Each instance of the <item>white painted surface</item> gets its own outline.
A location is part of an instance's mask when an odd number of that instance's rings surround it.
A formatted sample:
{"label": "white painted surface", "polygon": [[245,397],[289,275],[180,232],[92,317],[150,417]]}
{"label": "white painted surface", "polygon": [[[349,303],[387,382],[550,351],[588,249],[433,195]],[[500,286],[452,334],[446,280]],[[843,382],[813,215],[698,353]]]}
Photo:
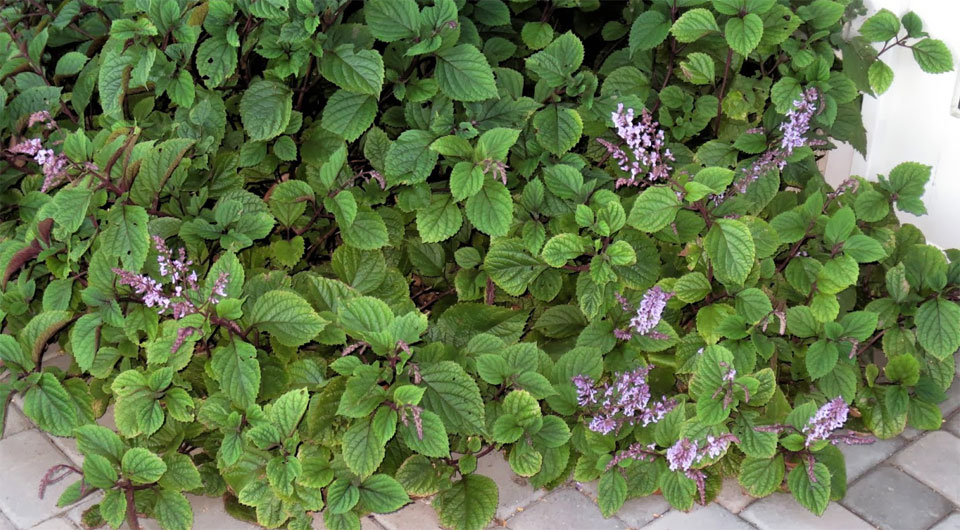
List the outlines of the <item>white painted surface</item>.
{"label": "white painted surface", "polygon": [[887,175],[891,168],[904,161],[914,161],[933,166],[932,176],[923,199],[929,212],[926,216],[900,215],[903,221],[915,224],[925,233],[929,242],[945,248],[960,248],[960,119],[955,112],[959,92],[957,60],[960,53],[960,32],[956,29],[960,18],[960,0],[866,0],[871,12],[885,7],[899,16],[912,10],[923,20],[925,30],[933,37],[944,41],[954,55],[955,71],[942,74],[926,74],[917,66],[909,49],[898,47],[887,52],[881,57],[896,73],[890,90],[875,99],[869,96],[864,99],[863,116],[867,134],[867,159],[846,146],[829,154],[826,173],[829,182],[836,183],[851,175],[860,175],[875,181],[877,173]]}

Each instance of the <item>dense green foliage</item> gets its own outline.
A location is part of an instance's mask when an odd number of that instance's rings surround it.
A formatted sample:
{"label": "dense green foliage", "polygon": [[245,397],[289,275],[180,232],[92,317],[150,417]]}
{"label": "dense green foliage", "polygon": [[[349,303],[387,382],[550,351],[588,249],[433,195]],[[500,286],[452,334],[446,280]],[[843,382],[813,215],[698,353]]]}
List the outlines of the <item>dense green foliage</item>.
{"label": "dense green foliage", "polygon": [[[735,476],[756,497],[785,489],[816,514],[845,493],[844,456],[825,439],[803,439],[819,406],[838,397],[852,408],[846,427],[888,439],[906,428],[936,429],[960,341],[960,253],[928,246],[917,228],[897,222],[896,210],[924,214],[921,198],[931,168],[906,162],[873,182],[855,176],[835,190],[823,180],[816,160],[841,140],[865,152],[861,99],[888,89],[894,74],[878,57],[894,47],[909,47],[923,71],[951,71],[954,62],[943,43],[926,36],[918,17],[881,11],[844,37],[861,6],[847,0],[568,0],[509,2],[498,0],[122,0],[11,1],[0,7],[0,136],[4,138],[0,171],[0,358],[11,376],[0,384],[0,406],[20,392],[26,414],[54,436],[75,436],[86,461],[60,502],[70,503],[99,488],[106,494],[84,517],[116,527],[145,513],[170,530],[187,529],[194,520],[184,492],[226,497],[230,512],[269,527],[308,528],[311,512],[322,511],[327,529],[359,529],[362,514],[397,510],[413,497],[431,496],[443,524],[457,529],[483,529],[494,517],[499,493],[492,479],[474,473],[478,456],[502,450],[514,471],[539,487],[599,479],[600,509],[611,515],[629,498],[659,492],[680,510],[715,498],[722,476]],[[595,409],[579,405],[575,376],[602,384],[632,372],[673,410],[649,425],[627,422],[605,435],[588,426]],[[664,133],[666,173],[618,187],[617,136],[610,117],[620,105],[650,112]],[[660,292],[670,297],[652,331],[624,336],[635,304]],[[728,445],[671,470],[664,455],[689,443]],[[784,138],[807,97],[810,125],[787,151]],[[72,357],[66,372],[43,361],[53,342]],[[95,423],[112,406],[117,433]]]}

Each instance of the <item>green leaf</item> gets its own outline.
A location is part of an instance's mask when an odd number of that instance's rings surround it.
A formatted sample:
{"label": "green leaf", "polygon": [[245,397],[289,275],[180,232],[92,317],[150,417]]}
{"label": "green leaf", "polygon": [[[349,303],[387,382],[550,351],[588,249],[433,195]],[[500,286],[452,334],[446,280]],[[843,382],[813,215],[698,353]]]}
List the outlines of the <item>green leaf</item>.
{"label": "green leaf", "polygon": [[739,54],[745,57],[749,55],[758,45],[762,37],[764,28],[762,19],[757,14],[749,13],[742,18],[733,17],[727,21],[724,30],[724,35],[727,42],[732,49]]}
{"label": "green leaf", "polygon": [[914,318],[917,328],[917,338],[921,346],[929,353],[942,360],[956,352],[960,345],[960,308],[956,303],[939,297],[923,303],[919,308]]}
{"label": "green leaf", "polygon": [[436,363],[420,366],[422,383],[426,388],[422,402],[425,409],[435,412],[441,417],[449,432],[463,434],[480,434],[484,432],[484,406],[479,390],[474,380],[457,364],[451,361],[443,361]]}
{"label": "green leaf", "polygon": [[659,486],[665,500],[669,502],[672,507],[681,510],[689,510],[693,505],[694,501],[694,497],[697,491],[696,483],[687,477],[681,471],[670,471],[661,473],[659,479]]}
{"label": "green leaf", "polygon": [[167,470],[161,478],[159,482],[162,487],[174,491],[188,491],[197,489],[203,487],[203,482],[199,471],[189,456],[181,453],[172,452],[165,454],[163,458],[164,462],[167,466]]}
{"label": "green leaf", "polygon": [[583,130],[583,124],[581,116],[576,110],[568,108],[562,108],[554,104],[536,113],[533,120],[537,141],[544,149],[557,156],[561,156],[575,146],[580,140]]}
{"label": "green leaf", "polygon": [[884,373],[890,380],[906,386],[912,386],[917,384],[920,376],[920,365],[918,360],[911,354],[902,354],[893,356],[889,359],[887,364],[884,368]]}
{"label": "green leaf", "polygon": [[673,289],[678,299],[687,303],[693,303],[703,299],[708,294],[712,291],[712,287],[709,281],[703,273],[697,272],[693,272],[684,275],[678,279],[674,285]]}
{"label": "green leaf", "polygon": [[806,367],[808,372],[812,379],[816,380],[822,377],[834,369],[839,358],[839,352],[835,343],[824,340],[820,340],[813,343],[807,351],[806,358]]}
{"label": "green leaf", "polygon": [[478,49],[470,44],[461,44],[437,53],[435,76],[440,91],[452,99],[458,101],[474,102],[497,97],[497,91],[492,71],[486,59]]}
{"label": "green leaf", "polygon": [[256,358],[256,349],[248,343],[235,340],[225,347],[214,350],[211,361],[214,371],[224,393],[241,409],[247,409],[255,403],[260,389],[261,376],[260,365]]}
{"label": "green leaf", "polygon": [[385,455],[384,443],[377,434],[370,420],[363,418],[358,420],[344,433],[342,448],[344,461],[351,471],[362,477],[370,475],[378,469]]}
{"label": "green leaf", "polygon": [[126,515],[127,507],[127,502],[123,492],[118,489],[106,490],[104,497],[98,506],[100,514],[106,522],[110,524],[113,528],[118,528],[123,522]]}
{"label": "green leaf", "polygon": [[597,495],[598,497],[597,501],[603,517],[609,518],[621,508],[627,498],[628,490],[626,481],[618,468],[615,467],[602,474],[598,483]]}
{"label": "green leaf", "polygon": [[735,306],[738,314],[744,318],[748,323],[753,324],[758,322],[764,317],[771,313],[773,309],[769,297],[762,290],[755,288],[749,288],[739,292],[736,296],[736,301]]}
{"label": "green leaf", "polygon": [[63,77],[75,75],[79,73],[87,62],[88,58],[85,54],[75,51],[70,51],[60,57],[56,65],[55,71],[55,75]]}
{"label": "green leaf", "polygon": [[348,226],[341,226],[341,235],[345,243],[360,250],[375,250],[387,245],[389,241],[389,235],[384,220],[379,214],[368,207],[358,207],[354,221]]}
{"label": "green leaf", "polygon": [[547,241],[542,251],[542,257],[545,262],[552,267],[560,267],[565,264],[569,260],[575,259],[583,254],[586,248],[584,239],[575,234],[569,233],[565,233],[556,235]]}
{"label": "green leaf", "polygon": [[88,484],[97,488],[106,489],[114,487],[119,477],[112,463],[105,457],[98,455],[89,455],[85,457],[83,464],[83,478]]}
{"label": "green leaf", "polygon": [[448,434],[443,421],[438,415],[429,410],[422,410],[421,415],[423,430],[422,439],[414,426],[414,422],[408,421],[406,425],[401,424],[398,429],[406,445],[416,452],[424,456],[436,458],[444,458],[449,457],[450,451]]}
{"label": "green leaf", "polygon": [[520,296],[525,292],[529,284],[546,268],[540,260],[527,252],[522,241],[514,238],[498,239],[492,243],[485,258],[483,267],[496,285],[512,296]]}
{"label": "green leaf", "polygon": [[936,430],[941,428],[943,421],[942,413],[939,407],[935,404],[931,403],[915,398],[911,398],[908,404],[907,413],[907,420],[909,425],[914,429],[927,430]]}
{"label": "green leaf", "polygon": [[844,10],[844,5],[832,0],[814,0],[810,5],[802,6],[796,10],[797,14],[804,20],[816,29],[824,29],[833,25],[839,21],[843,14]]}
{"label": "green leaf", "polygon": [[831,475],[826,465],[818,462],[814,464],[812,476],[817,480],[813,482],[809,478],[806,462],[801,462],[788,475],[787,482],[793,496],[800,504],[818,516],[823,514],[829,502],[830,496]]}
{"label": "green leaf", "polygon": [[894,73],[891,67],[882,61],[877,60],[872,63],[867,72],[867,76],[870,86],[877,95],[884,94],[891,84],[894,78]]}
{"label": "green leaf", "polygon": [[856,225],[856,218],[852,208],[847,206],[840,209],[834,214],[827,223],[825,229],[825,239],[827,244],[832,246],[842,242],[849,237]]}
{"label": "green leaf", "polygon": [[57,436],[70,436],[75,428],[80,424],[81,420],[78,414],[77,407],[71,396],[56,377],[48,372],[43,372],[36,384],[28,389],[24,397],[23,407],[24,413],[42,429]]}
{"label": "green leaf", "polygon": [[681,204],[672,189],[662,186],[654,186],[649,188],[637,197],[627,219],[627,224],[639,230],[646,232],[656,232],[668,226],[675,218]]}
{"label": "green leaf", "polygon": [[917,63],[924,72],[931,73],[941,73],[948,72],[953,70],[953,58],[951,52],[943,42],[939,40],[929,38],[925,38],[916,43],[911,46],[914,58]]}
{"label": "green leaf", "polygon": [[239,109],[244,130],[252,141],[263,141],[272,139],[284,132],[291,118],[293,97],[292,92],[287,86],[270,80],[256,78],[244,92],[240,100]]}
{"label": "green leaf", "polygon": [[752,497],[764,497],[776,491],[782,483],[785,472],[784,460],[782,454],[772,458],[759,458],[747,457],[741,462],[738,478],[740,484]]}
{"label": "green leaf", "polygon": [[476,151],[478,159],[506,160],[508,156],[510,148],[517,142],[520,133],[519,129],[498,128],[489,129],[478,138]]}
{"label": "green leaf", "polygon": [[367,94],[358,94],[343,90],[338,90],[328,99],[322,115],[322,127],[327,130],[336,134],[351,142],[357,139],[369,128],[377,114],[377,101],[374,96]]}
{"label": "green leaf", "polygon": [[324,77],[342,89],[358,94],[367,94],[375,97],[379,96],[384,81],[384,66],[382,57],[377,51],[364,49],[356,51],[352,44],[343,44],[332,50],[325,50],[321,62],[321,70]]}
{"label": "green leaf", "polygon": [[521,37],[524,43],[532,50],[540,50],[547,46],[553,39],[554,34],[553,29],[550,24],[543,22],[526,22],[521,31]]}
{"label": "green leaf", "polygon": [[197,71],[207,88],[214,89],[218,87],[229,77],[233,74],[236,69],[238,61],[238,49],[228,44],[225,37],[212,37],[207,39],[197,48],[196,61]]}
{"label": "green leaf", "polygon": [[754,264],[755,254],[754,242],[750,230],[741,222],[729,219],[719,219],[712,226],[705,239],[705,247],[714,267],[714,272],[718,280],[723,283],[736,285],[743,284]]}
{"label": "green leaf", "polygon": [[367,26],[375,38],[387,42],[392,42],[403,39],[418,36],[420,24],[420,15],[418,6],[414,0],[370,0],[364,4],[364,15]]}
{"label": "green leaf", "polygon": [[859,263],[867,263],[881,260],[887,256],[886,252],[880,243],[871,237],[863,235],[855,235],[849,237],[843,244],[843,249],[844,253],[853,258]]}
{"label": "green leaf", "polygon": [[899,32],[901,28],[900,22],[895,14],[889,10],[884,8],[875,13],[865,20],[859,30],[861,35],[868,40],[872,42],[884,42],[895,38]]}
{"label": "green leaf", "polygon": [[492,520],[496,512],[499,497],[496,483],[491,479],[482,475],[470,474],[463,477],[449,488],[436,496],[434,502],[440,521],[443,525],[461,530],[483,530]]}
{"label": "green leaf", "polygon": [[[710,84],[714,81],[715,75],[715,64],[712,58],[705,53],[699,52],[695,52],[688,55],[686,59],[680,63],[681,71],[685,79],[694,84]],[[699,199],[690,199],[694,201]]]}
{"label": "green leaf", "polygon": [[584,47],[579,38],[573,32],[567,32],[557,38],[544,49],[526,59],[526,68],[535,74],[550,87],[558,87],[565,84],[569,76],[579,68],[584,58]]}
{"label": "green leaf", "polygon": [[629,47],[631,55],[635,55],[639,51],[650,50],[661,44],[666,39],[671,27],[671,23],[663,14],[655,10],[649,10],[640,14],[634,21],[631,27],[629,37]]}
{"label": "green leaf", "polygon": [[416,221],[421,240],[425,243],[433,243],[447,240],[459,231],[462,224],[462,216],[458,205],[449,194],[436,193],[432,195],[430,205],[417,211]]}
{"label": "green leaf", "polygon": [[97,352],[102,320],[98,314],[94,313],[90,313],[80,317],[74,325],[70,333],[70,340],[73,351],[72,353],[77,364],[82,371],[89,371],[93,364]]}
{"label": "green leaf", "polygon": [[438,153],[430,148],[436,137],[431,133],[423,130],[406,130],[392,143],[387,151],[385,169],[387,177],[398,182],[405,181],[412,183],[424,182],[432,171],[438,159]]}
{"label": "green leaf", "polygon": [[672,27],[671,31],[678,42],[683,43],[688,43],[693,42],[706,35],[712,32],[719,32],[719,28],[713,14],[709,10],[702,8],[695,8],[686,12],[675,21]]}
{"label": "green leaf", "polygon": [[513,201],[509,191],[501,182],[492,179],[488,179],[481,190],[475,195],[468,199],[465,207],[467,217],[478,230],[488,235],[495,236],[503,236],[507,234],[513,219]]}
{"label": "green leaf", "polygon": [[121,466],[124,476],[135,483],[142,484],[146,484],[157,482],[166,471],[167,467],[161,458],[149,450],[144,448],[135,447],[128,450],[123,456]]}
{"label": "green leaf", "polygon": [[584,180],[582,175],[578,169],[566,164],[558,164],[546,167],[543,170],[545,184],[550,191],[562,199],[575,199],[580,195]]}
{"label": "green leaf", "polygon": [[119,257],[125,270],[138,272],[145,262],[150,243],[147,228],[148,216],[143,207],[130,205],[115,205],[107,214],[108,225],[100,239],[103,251],[109,256]]}
{"label": "green leaf", "polygon": [[190,530],[193,526],[194,517],[192,508],[190,503],[182,493],[177,492],[166,489],[159,489],[157,493],[156,502],[154,506],[153,513],[157,520],[165,530]]}
{"label": "green leaf", "polygon": [[268,332],[282,344],[293,347],[297,347],[309,342],[327,326],[328,322],[317,314],[306,300],[294,293],[286,291],[274,290],[264,294],[257,299],[251,312],[251,324],[259,327]]}
{"label": "green leaf", "polygon": [[337,414],[353,418],[362,418],[368,416],[384,400],[386,393],[384,389],[379,386],[380,376],[378,367],[367,365],[360,365],[353,370],[353,374],[349,379],[337,410]]}
{"label": "green leaf", "polygon": [[363,481],[359,486],[359,498],[364,507],[375,513],[389,513],[395,511],[411,501],[409,497],[400,483],[392,477],[382,474],[375,474]]}

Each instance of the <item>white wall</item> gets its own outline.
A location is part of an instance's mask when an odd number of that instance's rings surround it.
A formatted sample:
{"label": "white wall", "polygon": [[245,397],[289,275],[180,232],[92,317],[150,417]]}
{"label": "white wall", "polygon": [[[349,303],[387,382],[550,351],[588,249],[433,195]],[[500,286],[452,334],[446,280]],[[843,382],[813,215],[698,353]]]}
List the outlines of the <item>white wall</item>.
{"label": "white wall", "polygon": [[925,30],[933,37],[944,41],[954,55],[955,70],[944,74],[926,74],[918,68],[909,49],[898,47],[885,53],[881,58],[896,72],[891,88],[876,99],[865,95],[863,117],[867,133],[867,159],[848,146],[830,153],[826,166],[827,179],[836,184],[850,175],[860,175],[875,181],[877,173],[887,175],[891,168],[904,161],[914,161],[933,166],[932,176],[923,199],[928,211],[926,216],[900,215],[903,221],[915,224],[925,233],[929,242],[944,248],[960,248],[960,118],[950,112],[957,104],[958,69],[957,62],[960,49],[960,32],[956,29],[960,18],[960,0],[866,0],[871,12],[885,7],[899,16],[911,10],[917,13],[923,21]]}

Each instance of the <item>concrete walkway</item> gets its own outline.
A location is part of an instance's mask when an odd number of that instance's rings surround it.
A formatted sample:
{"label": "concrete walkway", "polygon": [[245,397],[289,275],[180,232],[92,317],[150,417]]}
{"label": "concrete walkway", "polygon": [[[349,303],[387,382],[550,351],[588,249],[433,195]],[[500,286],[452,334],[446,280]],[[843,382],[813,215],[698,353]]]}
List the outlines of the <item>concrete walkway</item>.
{"label": "concrete walkway", "polygon": [[[550,492],[533,489],[526,480],[513,474],[504,458],[496,453],[485,456],[478,462],[478,472],[494,479],[501,490],[499,508],[491,528],[507,528],[511,530],[607,530],[633,529],[656,530],[806,530],[854,530],[876,528],[887,530],[960,530],[960,384],[953,384],[947,400],[939,405],[946,421],[941,431],[923,433],[910,429],[897,438],[863,446],[841,446],[847,460],[849,486],[846,497],[839,503],[832,503],[822,517],[816,517],[798,505],[789,494],[777,494],[757,501],[743,493],[735,480],[727,480],[717,503],[695,508],[688,513],[671,510],[667,502],[658,495],[628,501],[615,518],[603,519],[595,503],[595,484],[569,484]],[[58,509],[55,501],[74,477],[51,486],[42,500],[37,493],[40,478],[50,467],[59,463],[83,464],[72,439],[51,437],[40,431],[22,413],[17,398],[8,410],[4,437],[0,442],[0,530],[79,530],[82,511],[100,499],[95,496],[73,506]],[[441,528],[428,500],[417,501],[391,514],[369,516],[362,521],[365,530],[437,530]],[[234,519],[225,513],[220,499],[190,496],[194,508],[196,529],[254,530],[258,527]],[[141,525],[148,530],[160,529],[153,520],[144,520]],[[323,529],[322,519],[317,515],[315,527]]]}

